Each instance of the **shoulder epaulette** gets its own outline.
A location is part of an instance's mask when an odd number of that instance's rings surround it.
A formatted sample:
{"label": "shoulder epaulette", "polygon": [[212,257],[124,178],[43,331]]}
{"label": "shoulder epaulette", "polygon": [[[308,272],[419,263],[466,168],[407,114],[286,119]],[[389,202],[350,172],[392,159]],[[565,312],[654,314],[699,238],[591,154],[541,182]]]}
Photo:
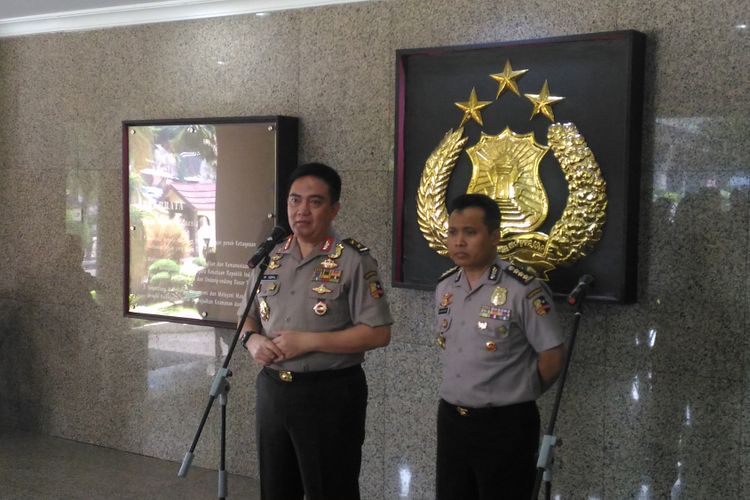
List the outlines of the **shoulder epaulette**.
{"label": "shoulder epaulette", "polygon": [[446,271],[438,278],[438,282],[439,282],[454,274],[459,270],[459,266],[454,266]]}
{"label": "shoulder epaulette", "polygon": [[505,270],[507,272],[513,277],[524,284],[528,284],[536,278],[534,276],[521,270],[513,265],[509,265]]}
{"label": "shoulder epaulette", "polygon": [[349,246],[350,246],[356,250],[361,254],[365,253],[369,251],[369,248],[365,246],[357,241],[351,238],[348,238],[341,241]]}

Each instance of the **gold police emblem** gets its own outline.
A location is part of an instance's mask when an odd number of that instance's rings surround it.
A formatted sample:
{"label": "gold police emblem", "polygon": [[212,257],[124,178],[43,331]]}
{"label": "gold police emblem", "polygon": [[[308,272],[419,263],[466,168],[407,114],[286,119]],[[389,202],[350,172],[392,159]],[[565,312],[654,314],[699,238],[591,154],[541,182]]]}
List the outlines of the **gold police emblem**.
{"label": "gold police emblem", "polygon": [[[606,185],[595,156],[573,123],[555,123],[551,106],[564,98],[551,95],[546,80],[539,94],[523,94],[533,105],[532,117],[542,115],[553,122],[547,130],[547,145],[537,143],[533,131],[522,135],[506,127],[499,135],[489,135],[483,132],[477,143],[465,149],[471,161],[473,169],[467,192],[484,194],[496,200],[501,212],[501,238],[497,251],[502,258],[524,268],[532,268],[541,279],[548,279],[546,273],[561,265],[574,262],[585,256],[600,239],[605,221],[607,204]],[[448,216],[445,201],[448,185],[459,156],[469,138],[464,135],[464,124],[473,121],[484,128],[480,110],[496,103],[506,88],[521,98],[516,80],[529,70],[513,70],[508,60],[504,72],[491,75],[500,85],[495,101],[479,101],[473,89],[467,102],[455,103],[464,113],[458,129],[448,131],[426,160],[417,194],[417,217],[419,228],[431,248],[441,255],[447,255]],[[551,148],[568,184],[568,199],[561,217],[553,226],[548,235],[537,230],[548,217],[549,202],[539,174],[540,163]]]}
{"label": "gold police emblem", "polygon": [[496,287],[493,291],[491,298],[491,303],[496,306],[504,305],[507,299],[507,294],[508,290],[503,287]]}

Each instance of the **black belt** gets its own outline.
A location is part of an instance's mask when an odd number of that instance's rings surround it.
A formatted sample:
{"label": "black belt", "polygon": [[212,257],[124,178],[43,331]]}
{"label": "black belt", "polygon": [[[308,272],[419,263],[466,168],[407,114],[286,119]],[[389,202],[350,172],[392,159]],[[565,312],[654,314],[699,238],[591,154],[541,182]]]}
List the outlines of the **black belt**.
{"label": "black belt", "polygon": [[325,370],[305,372],[293,372],[285,370],[278,370],[268,367],[263,367],[263,372],[275,380],[291,383],[300,383],[334,379],[341,378],[353,375],[361,370],[361,365],[357,364],[352,366],[340,369]]}
{"label": "black belt", "polygon": [[455,405],[441,399],[439,403],[457,412],[461,416],[465,417],[472,416],[480,417],[485,416],[505,415],[511,413],[522,411],[527,411],[536,404],[534,401],[530,401],[502,406],[493,406],[474,408]]}

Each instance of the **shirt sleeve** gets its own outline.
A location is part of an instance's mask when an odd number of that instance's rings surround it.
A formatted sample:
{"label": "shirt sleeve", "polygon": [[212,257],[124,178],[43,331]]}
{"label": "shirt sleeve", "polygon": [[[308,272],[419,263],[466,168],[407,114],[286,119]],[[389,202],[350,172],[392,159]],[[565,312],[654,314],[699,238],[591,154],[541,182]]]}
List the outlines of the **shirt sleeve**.
{"label": "shirt sleeve", "polygon": [[529,342],[536,352],[540,352],[551,349],[560,345],[564,342],[564,335],[550,290],[542,281],[534,280],[524,290],[525,294],[522,298],[522,308],[526,335]]}
{"label": "shirt sleeve", "polygon": [[393,320],[383,286],[379,275],[377,261],[368,253],[357,255],[356,265],[352,277],[352,282],[348,293],[350,316],[353,325],[364,324],[375,327],[393,324]]}

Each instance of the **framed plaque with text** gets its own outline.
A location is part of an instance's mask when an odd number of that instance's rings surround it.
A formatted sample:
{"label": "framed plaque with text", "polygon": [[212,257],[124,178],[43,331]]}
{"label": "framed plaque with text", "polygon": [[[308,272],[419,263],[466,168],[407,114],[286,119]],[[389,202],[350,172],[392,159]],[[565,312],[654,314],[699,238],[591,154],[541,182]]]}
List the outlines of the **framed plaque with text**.
{"label": "framed plaque with text", "polygon": [[297,118],[273,116],[135,121],[123,121],[123,180],[125,221],[124,312],[128,317],[235,328],[238,309],[249,277],[248,260],[276,224],[287,227],[285,195],[287,174],[297,165]]}

